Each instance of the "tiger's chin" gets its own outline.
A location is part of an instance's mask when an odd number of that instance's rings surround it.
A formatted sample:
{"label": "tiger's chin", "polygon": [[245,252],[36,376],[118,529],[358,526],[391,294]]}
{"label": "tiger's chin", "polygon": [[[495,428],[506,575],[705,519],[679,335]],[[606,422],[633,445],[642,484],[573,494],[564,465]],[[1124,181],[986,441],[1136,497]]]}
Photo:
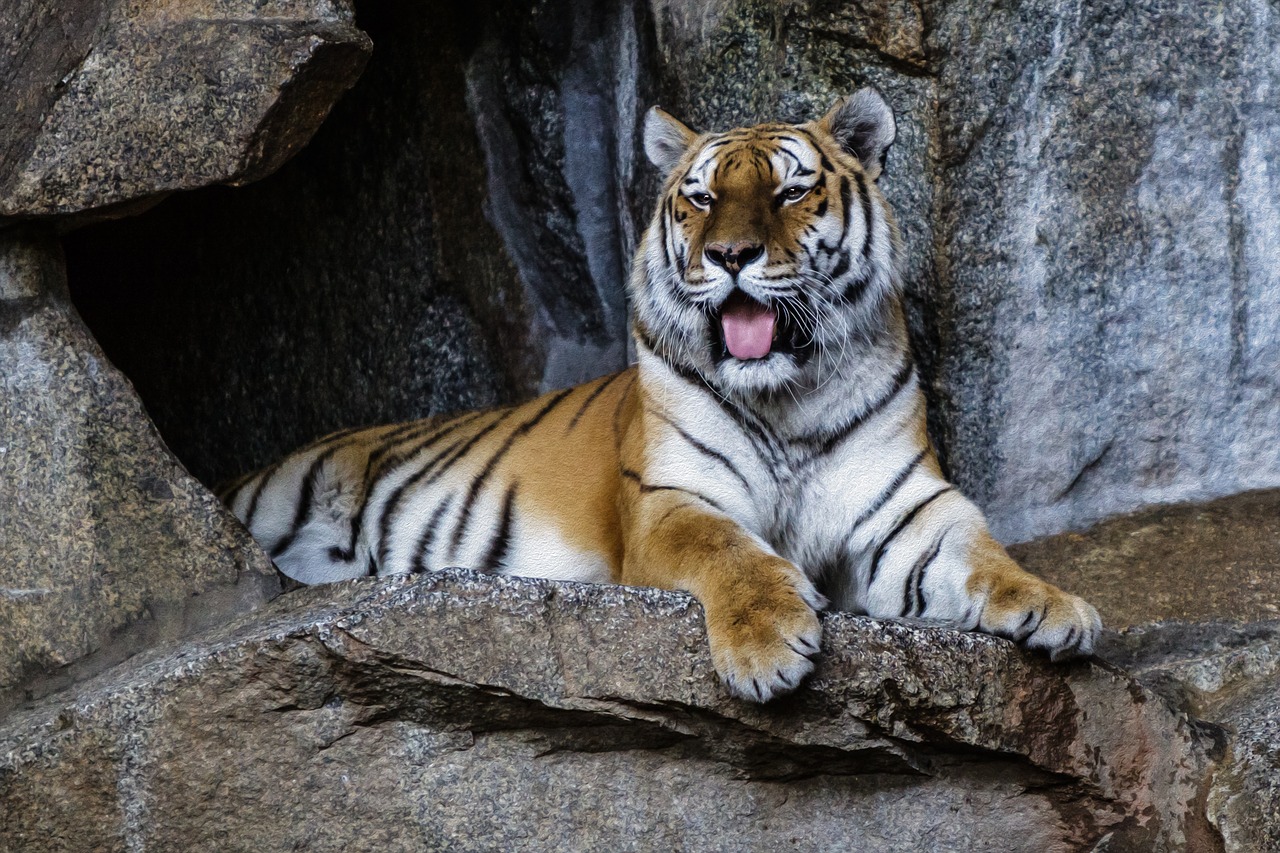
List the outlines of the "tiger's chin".
{"label": "tiger's chin", "polygon": [[725,395],[747,398],[779,392],[786,388],[803,385],[806,371],[797,364],[793,356],[775,351],[762,358],[746,360],[731,357],[719,360],[714,369],[713,383]]}

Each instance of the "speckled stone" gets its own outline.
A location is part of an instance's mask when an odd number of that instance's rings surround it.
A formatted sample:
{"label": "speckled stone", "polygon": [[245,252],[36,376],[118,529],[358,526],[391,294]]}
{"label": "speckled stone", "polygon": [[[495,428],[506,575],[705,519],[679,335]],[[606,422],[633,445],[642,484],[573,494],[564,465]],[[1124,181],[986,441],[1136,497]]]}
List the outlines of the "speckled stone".
{"label": "speckled stone", "polygon": [[239,525],[168,453],[128,382],[107,362],[69,304],[60,250],[55,240],[28,231],[0,231],[0,713],[22,700],[80,679],[152,644],[218,623],[263,603],[280,590],[273,568]]}
{"label": "speckled stone", "polygon": [[1111,519],[1086,530],[1061,534],[1014,546],[1009,551],[1029,570],[1062,587],[1082,595],[1098,608],[1106,625],[1114,629],[1160,621],[1266,620],[1280,617],[1280,492],[1272,490],[1247,493],[1210,502],[1155,508]]}
{"label": "speckled stone", "polygon": [[932,3],[927,50],[938,55],[939,248],[947,274],[939,295],[941,365],[947,439],[957,480],[986,508],[998,535],[1013,542],[1084,525],[1150,504],[1200,500],[1280,484],[1280,248],[1280,172],[1275,166],[1280,80],[1280,12],[1275,5],[1233,0],[1206,9],[1180,0],[1109,0],[1081,5],[1044,0],[1002,4]]}
{"label": "speckled stone", "polygon": [[1191,806],[1207,768],[1201,742],[1185,719],[1117,671],[1087,664],[1053,666],[995,638],[839,615],[826,617],[822,658],[813,680],[792,698],[761,707],[729,697],[712,670],[700,608],[686,594],[508,578],[457,571],[419,578],[358,581],[290,593],[264,611],[178,649],[158,650],[77,690],[19,713],[0,728],[0,808],[15,818],[0,827],[0,844],[31,851],[55,850],[88,815],[105,848],[384,850],[694,850],[789,849],[1070,851],[1107,839],[1111,850],[1208,850],[1206,826]]}
{"label": "speckled stone", "polygon": [[0,55],[0,107],[13,115],[0,134],[0,220],[95,211],[118,216],[123,205],[150,203],[165,193],[217,183],[244,183],[270,173],[306,143],[340,93],[354,82],[372,45],[354,25],[346,0],[270,0],[248,6],[223,0],[133,3],[110,0],[78,0],[69,6],[44,0],[17,0],[0,10],[0,29],[9,41]]}
{"label": "speckled stone", "polygon": [[1280,780],[1275,761],[1280,745],[1280,619],[1248,624],[1225,621],[1194,623],[1174,621],[1137,627],[1106,639],[1102,654],[1131,671],[1140,681],[1198,717],[1215,722],[1201,731],[1219,743],[1212,753],[1218,765],[1207,788],[1204,804],[1205,814],[1221,836],[1222,849],[1230,853],[1255,853],[1280,849]]}

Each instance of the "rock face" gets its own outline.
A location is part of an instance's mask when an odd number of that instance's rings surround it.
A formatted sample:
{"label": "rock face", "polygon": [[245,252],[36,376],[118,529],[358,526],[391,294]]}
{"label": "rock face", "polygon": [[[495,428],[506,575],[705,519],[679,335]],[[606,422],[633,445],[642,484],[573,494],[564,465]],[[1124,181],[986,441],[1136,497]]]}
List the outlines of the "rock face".
{"label": "rock face", "polygon": [[1280,426],[1280,282],[1274,236],[1280,228],[1275,135],[1280,109],[1271,93],[1280,81],[1280,13],[1268,5],[1232,0],[1209,19],[1188,4],[1111,0],[1082,7],[1045,0],[1025,0],[978,14],[967,4],[940,4],[930,40],[940,54],[938,144],[942,175],[939,238],[947,263],[941,361],[951,459],[960,481],[992,514],[998,534],[1015,542],[1153,503],[1205,498],[1278,483],[1280,450],[1273,438]]}
{"label": "rock face", "polygon": [[1120,673],[1087,663],[1063,668],[1028,658],[1004,640],[838,615],[825,619],[824,656],[810,687],[791,699],[764,708],[727,697],[711,666],[699,607],[685,594],[513,579],[458,572],[412,580],[362,581],[290,594],[264,613],[178,650],[159,652],[86,686],[73,702],[54,700],[14,716],[0,730],[0,806],[12,819],[0,829],[0,846],[31,851],[58,850],[74,837],[84,849],[458,849],[607,849],[694,850],[789,849],[1069,851],[1089,848],[1139,851],[1220,849],[1213,829],[1188,808],[1204,792],[1207,741],[1188,721]]}
{"label": "rock face", "polygon": [[1246,625],[1224,622],[1201,624],[1171,622],[1134,628],[1109,641],[1106,655],[1135,674],[1137,678],[1191,714],[1220,723],[1220,768],[1214,775],[1203,802],[1206,815],[1221,836],[1224,849],[1233,853],[1280,850],[1280,786],[1277,782],[1275,757],[1280,747],[1280,709],[1276,701],[1276,682],[1280,672],[1280,622],[1273,620]]}
{"label": "rock face", "polygon": [[107,362],[69,304],[60,250],[55,240],[28,232],[0,231],[0,548],[0,713],[22,699],[43,694],[158,642],[218,624],[269,599],[280,587],[270,563],[238,524],[169,454],[125,378]]}
{"label": "rock face", "polygon": [[0,113],[8,117],[0,132],[0,219],[68,214],[154,200],[167,192],[225,182],[244,183],[270,173],[308,140],[338,94],[351,84],[371,46],[366,37],[351,24],[351,11],[339,0],[272,0],[252,6],[221,0],[131,3],[108,0],[15,0],[0,13],[5,50],[0,56]]}

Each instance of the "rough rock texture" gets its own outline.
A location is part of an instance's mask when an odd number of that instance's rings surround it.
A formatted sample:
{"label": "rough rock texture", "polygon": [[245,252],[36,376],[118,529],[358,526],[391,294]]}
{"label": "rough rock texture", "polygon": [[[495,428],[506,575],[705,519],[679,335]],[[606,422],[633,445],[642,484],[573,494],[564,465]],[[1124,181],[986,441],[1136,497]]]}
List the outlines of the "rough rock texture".
{"label": "rough rock texture", "polygon": [[985,506],[1005,540],[1019,541],[1148,504],[1211,497],[1280,483],[1280,256],[1274,236],[1280,229],[1280,171],[1274,166],[1280,106],[1273,94],[1280,79],[1280,10],[1270,4],[1230,0],[1207,15],[1202,7],[1163,0],[1112,0],[1086,4],[1024,0],[1010,4],[938,4],[928,43],[938,63],[939,242],[946,266],[940,339],[950,459],[960,482]]}
{"label": "rough rock texture", "polygon": [[127,2],[120,0],[15,0],[0,11],[0,112],[7,119],[0,127],[0,219],[74,213],[148,201],[168,192],[222,182],[243,183],[270,173],[309,139],[337,96],[354,81],[371,47],[367,37],[353,26],[345,0],[274,0],[248,5],[227,0]]}
{"label": "rough rock texture", "polygon": [[55,240],[11,229],[0,235],[0,713],[24,697],[39,695],[158,642],[221,623],[280,591],[273,568],[239,525],[169,454],[127,381],[105,359],[69,304],[61,255]]}
{"label": "rough rock texture", "polygon": [[[1237,853],[1280,850],[1280,788],[1275,757],[1280,750],[1280,713],[1276,685],[1280,677],[1280,622],[1273,620],[1246,625],[1224,622],[1200,623],[1170,622],[1133,628],[1110,640],[1104,652],[1108,659],[1130,670],[1141,681],[1193,715],[1219,723],[1220,765],[1204,800],[1205,813],[1220,833],[1226,850]],[[1202,729],[1205,734],[1213,736],[1213,729]]]}
{"label": "rough rock texture", "polygon": [[1258,491],[1204,503],[1156,508],[1105,521],[1085,531],[1060,534],[1012,547],[1009,551],[1025,568],[1064,588],[1083,594],[1098,608],[1106,625],[1114,629],[1164,620],[1205,621],[1227,618],[1243,621],[1276,619],[1280,610],[1280,491]]}
{"label": "rough rock texture", "polygon": [[16,714],[0,730],[0,808],[13,819],[0,827],[0,846],[35,851],[64,849],[70,838],[86,849],[381,849],[584,849],[685,850],[795,849],[1064,851],[1086,849],[1147,851],[1220,849],[1214,830],[1194,814],[1209,765],[1196,727],[1122,674],[1098,665],[1053,666],[992,638],[835,615],[826,618],[823,659],[809,689],[766,708],[728,698],[712,671],[699,607],[685,594],[512,579],[456,572],[413,580],[361,581],[291,594],[258,617],[102,676],[79,693]]}

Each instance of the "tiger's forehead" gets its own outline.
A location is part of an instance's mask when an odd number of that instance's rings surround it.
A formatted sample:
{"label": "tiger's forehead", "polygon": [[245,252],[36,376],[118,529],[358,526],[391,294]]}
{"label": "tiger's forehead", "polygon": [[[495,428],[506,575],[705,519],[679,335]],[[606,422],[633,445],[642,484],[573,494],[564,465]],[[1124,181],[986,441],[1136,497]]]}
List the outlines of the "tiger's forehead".
{"label": "tiger's forehead", "polygon": [[817,172],[824,158],[810,133],[792,125],[770,124],[734,130],[708,138],[694,158],[682,181],[682,185],[708,187],[729,180],[736,182],[746,180],[779,184],[795,178],[804,178]]}

